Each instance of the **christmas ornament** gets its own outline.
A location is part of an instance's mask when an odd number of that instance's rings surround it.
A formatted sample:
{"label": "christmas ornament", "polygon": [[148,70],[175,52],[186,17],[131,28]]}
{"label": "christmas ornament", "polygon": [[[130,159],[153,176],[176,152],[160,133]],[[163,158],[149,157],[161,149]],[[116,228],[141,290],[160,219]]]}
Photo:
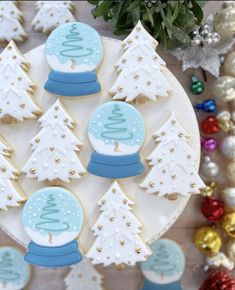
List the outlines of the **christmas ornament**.
{"label": "christmas ornament", "polygon": [[220,129],[219,126],[217,118],[214,116],[208,116],[207,118],[202,121],[201,125],[201,129],[203,133],[208,134],[214,134],[218,132],[219,132]]}
{"label": "christmas ornament", "polygon": [[222,227],[228,236],[233,237],[231,238],[235,238],[235,212],[231,213],[229,213],[225,214],[224,219],[223,217]]}
{"label": "christmas ornament", "polygon": [[219,172],[219,167],[217,163],[213,162],[209,156],[204,156],[204,159],[202,163],[201,164],[201,170],[203,174],[209,178],[215,177]]}
{"label": "christmas ornament", "polygon": [[208,152],[211,152],[217,149],[218,145],[218,142],[213,138],[208,138],[202,137],[201,140],[201,145],[204,150]]}
{"label": "christmas ornament", "polygon": [[203,284],[199,289],[200,290],[235,290],[235,279],[231,276],[227,275],[229,274],[223,270],[218,270],[210,273],[209,277],[207,278]]}
{"label": "christmas ornament", "polygon": [[224,202],[214,197],[207,197],[202,201],[201,208],[202,213],[209,221],[214,223],[218,221],[223,217],[224,213]]}
{"label": "christmas ornament", "polygon": [[204,83],[197,78],[198,77],[193,75],[191,79],[192,82],[191,87],[191,91],[192,93],[197,95],[198,94],[204,93],[203,92],[205,88],[205,87]]}
{"label": "christmas ornament", "polygon": [[231,260],[235,261],[235,241],[234,239],[230,239],[227,244],[227,250],[228,256],[229,256]]}
{"label": "christmas ornament", "polygon": [[216,117],[218,121],[220,129],[224,132],[226,132],[226,133],[232,130],[233,130],[234,126],[234,124],[232,120],[231,121],[232,116],[230,112],[225,110],[220,112],[219,112]]}
{"label": "christmas ornament", "polygon": [[226,58],[224,64],[224,68],[225,74],[231,76],[235,77],[235,51],[231,52],[226,56]]}
{"label": "christmas ornament", "polygon": [[232,271],[234,267],[234,262],[223,253],[220,252],[215,255],[211,257],[207,257],[206,261],[207,265],[205,267],[206,272],[209,268],[218,268],[222,267],[229,271]]}
{"label": "christmas ornament", "polygon": [[209,256],[212,256],[218,253],[220,250],[222,243],[221,237],[217,230],[210,227],[202,227],[198,229],[195,234],[194,241],[196,248],[201,252]]}
{"label": "christmas ornament", "polygon": [[215,112],[217,107],[216,102],[212,99],[208,99],[204,101],[204,102],[196,104],[195,107],[196,110],[201,110],[208,113]]}
{"label": "christmas ornament", "polygon": [[220,144],[220,149],[223,156],[229,159],[235,160],[235,136],[232,136],[232,135],[224,138]]}
{"label": "christmas ornament", "polygon": [[200,194],[201,192],[202,196],[207,197],[211,197],[214,193],[215,189],[216,191],[216,186],[217,186],[215,182],[210,182],[210,183],[206,185],[207,186],[201,189],[200,190]]}
{"label": "christmas ornament", "polygon": [[235,184],[235,162],[232,162],[228,164],[226,170],[226,175],[229,180],[232,184]]}
{"label": "christmas ornament", "polygon": [[221,10],[216,14],[214,22],[215,28],[215,29],[222,37],[226,38],[230,38],[234,36],[235,32],[235,6],[232,4],[227,5],[226,2],[225,4]]}
{"label": "christmas ornament", "polygon": [[235,187],[227,187],[223,189],[222,193],[222,197],[224,201],[226,206],[230,208],[235,210]]}
{"label": "christmas ornament", "polygon": [[215,80],[215,81],[212,86],[212,93],[215,98],[219,101],[227,102],[231,101],[235,99],[235,78],[234,78],[230,76],[222,76]]}

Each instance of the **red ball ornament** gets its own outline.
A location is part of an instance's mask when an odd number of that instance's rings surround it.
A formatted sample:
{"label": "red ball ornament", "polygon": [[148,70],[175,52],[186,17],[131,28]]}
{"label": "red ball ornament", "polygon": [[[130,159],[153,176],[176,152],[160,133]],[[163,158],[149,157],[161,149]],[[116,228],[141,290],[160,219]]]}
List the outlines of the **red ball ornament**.
{"label": "red ball ornament", "polygon": [[206,119],[202,121],[201,125],[201,129],[203,133],[208,134],[214,134],[218,132],[219,132],[220,128],[219,129],[219,124],[217,118],[213,116],[210,116],[206,118]]}
{"label": "red ball ornament", "polygon": [[208,197],[204,199],[201,205],[201,209],[202,213],[209,221],[214,223],[220,220],[224,215],[225,211],[224,206],[224,202],[214,197]]}
{"label": "red ball ornament", "polygon": [[222,270],[219,270],[212,272],[199,289],[200,290],[235,290],[235,280],[233,277],[229,276],[227,272]]}

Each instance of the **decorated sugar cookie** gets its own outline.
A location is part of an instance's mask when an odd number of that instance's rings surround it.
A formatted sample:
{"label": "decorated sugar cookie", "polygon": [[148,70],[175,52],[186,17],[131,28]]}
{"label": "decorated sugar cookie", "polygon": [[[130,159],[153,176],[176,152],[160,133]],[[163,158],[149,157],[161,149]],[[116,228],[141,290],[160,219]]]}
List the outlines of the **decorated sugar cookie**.
{"label": "decorated sugar cookie", "polygon": [[131,211],[131,206],[135,205],[131,200],[126,197],[116,180],[110,187],[98,204],[102,212],[98,219],[92,228],[96,239],[86,256],[92,260],[93,264],[103,264],[107,266],[111,264],[119,265],[121,264],[134,265],[138,262],[143,261],[151,254],[150,250],[141,239],[140,234],[142,225],[136,218]]}
{"label": "decorated sugar cookie", "polygon": [[153,242],[150,247],[152,251],[152,255],[146,261],[141,263],[140,267],[144,277],[145,277],[144,284],[142,290],[182,290],[180,283],[180,280],[184,272],[185,268],[185,258],[183,253],[180,247],[173,241],[165,239],[160,239],[160,240]]}
{"label": "decorated sugar cookie", "polygon": [[154,137],[158,145],[154,151],[147,157],[147,159],[151,168],[149,172],[140,186],[145,189],[150,193],[158,195],[159,197],[166,196],[170,199],[173,195],[177,198],[176,194],[186,197],[190,194],[200,193],[200,189],[205,187],[205,185],[199,176],[195,166],[200,157],[196,155],[189,145],[189,135],[178,122],[173,112],[162,127],[154,133]]}
{"label": "decorated sugar cookie", "polygon": [[12,119],[18,121],[22,121],[25,119],[32,118],[41,113],[39,109],[33,101],[32,97],[35,91],[36,87],[27,74],[28,69],[29,71],[30,64],[20,52],[12,40],[3,51],[0,55],[0,96],[1,94],[0,103],[0,118],[3,122],[8,123],[12,122]]}
{"label": "decorated sugar cookie", "polygon": [[50,32],[57,27],[66,23],[75,21],[75,19],[72,13],[74,10],[74,5],[72,1],[36,1],[35,6],[38,11],[31,24],[36,31],[41,31],[46,34]]}
{"label": "decorated sugar cookie", "polygon": [[72,22],[59,27],[52,32],[48,38],[45,47],[45,54],[48,64],[52,70],[49,74],[48,79],[45,85],[46,90],[55,94],[63,96],[79,96],[93,94],[99,92],[101,88],[98,80],[97,79],[96,71],[102,61],[104,52],[102,40],[96,30],[86,24],[79,22]]}
{"label": "decorated sugar cookie", "polygon": [[88,259],[84,258],[82,262],[74,266],[72,266],[72,268],[68,275],[66,276],[64,280],[66,287],[67,290],[76,290],[79,288],[78,287],[83,290],[104,290],[102,286],[103,277],[102,276],[95,268]]}
{"label": "decorated sugar cookie", "polygon": [[25,289],[24,287],[28,284],[30,277],[30,270],[29,265],[25,262],[23,253],[17,249],[12,247],[1,247],[0,250],[0,289],[9,290],[21,290]]}
{"label": "decorated sugar cookie", "polygon": [[88,167],[88,171],[96,175],[111,178],[121,178],[133,176],[141,174],[144,169],[138,152],[144,141],[145,135],[145,127],[143,118],[139,112],[131,105],[121,102],[109,102],[100,106],[95,112],[89,122],[88,129],[88,136],[91,144],[95,151],[92,153],[91,160]]}
{"label": "decorated sugar cookie", "polygon": [[23,172],[26,173],[28,178],[37,178],[39,181],[48,180],[53,183],[55,180],[56,182],[60,181],[69,182],[70,179],[77,179],[81,178],[82,174],[86,171],[78,157],[77,153],[82,144],[72,132],[69,128],[74,129],[74,122],[67,112],[65,110],[59,100],[39,119],[42,128],[40,132],[35,136],[31,142],[32,155],[22,169]]}
{"label": "decorated sugar cookie", "polygon": [[82,255],[79,250],[76,238],[78,237],[84,222],[84,214],[80,202],[67,190],[61,187],[48,187],[40,190],[31,195],[23,210],[22,220],[23,226],[27,234],[32,240],[28,246],[28,251],[24,259],[31,264],[44,267],[53,267],[53,268],[69,266],[73,264],[78,263],[82,260]]}

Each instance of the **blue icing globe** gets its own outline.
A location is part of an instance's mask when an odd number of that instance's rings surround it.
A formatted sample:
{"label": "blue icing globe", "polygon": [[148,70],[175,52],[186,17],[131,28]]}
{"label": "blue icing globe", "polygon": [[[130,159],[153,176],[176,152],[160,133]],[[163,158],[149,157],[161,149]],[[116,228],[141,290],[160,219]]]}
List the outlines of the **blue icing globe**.
{"label": "blue icing globe", "polygon": [[20,251],[15,248],[9,247],[4,247],[0,248],[0,289],[13,290],[20,290],[24,288],[28,282],[30,277],[30,270],[29,265],[25,262],[24,257],[24,256]]}
{"label": "blue icing globe", "polygon": [[80,22],[73,22],[61,26],[56,29],[51,33],[46,42],[45,47],[45,53],[47,61],[49,65],[53,70],[61,72],[78,72],[93,71],[98,67],[102,60],[104,52],[103,44],[101,39],[97,31],[88,25]]}
{"label": "blue icing globe", "polygon": [[23,210],[22,221],[25,230],[28,235],[36,244],[49,247],[52,247],[64,245],[74,240],[80,232],[84,221],[84,215],[83,210],[77,198],[66,189],[59,187],[47,187],[34,193],[26,203]]}
{"label": "blue icing globe", "polygon": [[112,101],[114,102],[109,102],[102,105],[96,110],[89,122],[88,129],[88,136],[91,143],[95,151],[101,154],[110,155],[125,155],[137,153],[144,141],[145,137],[145,126],[143,118],[139,111],[136,110],[133,106],[126,103],[117,101]]}
{"label": "blue icing globe", "polygon": [[152,255],[146,261],[141,263],[141,269],[143,274],[147,280],[155,284],[169,284],[178,281],[182,276],[184,272],[185,268],[185,257],[180,247],[173,241],[166,239],[160,239],[160,240],[153,242],[150,247],[152,251]]}

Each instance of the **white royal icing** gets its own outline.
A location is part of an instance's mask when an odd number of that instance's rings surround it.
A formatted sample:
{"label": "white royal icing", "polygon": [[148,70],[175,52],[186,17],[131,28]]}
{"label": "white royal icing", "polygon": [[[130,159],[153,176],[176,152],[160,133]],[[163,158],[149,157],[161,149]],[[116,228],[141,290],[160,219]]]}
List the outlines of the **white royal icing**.
{"label": "white royal icing", "polygon": [[199,176],[195,167],[199,158],[188,144],[189,142],[189,137],[188,135],[175,118],[174,114],[173,112],[165,123],[154,135],[158,144],[156,148],[147,158],[147,159],[152,167],[140,187],[147,189],[147,193],[153,193],[158,194],[159,197],[173,193],[177,193],[185,197],[192,193],[199,193],[201,188],[205,187],[205,185]]}
{"label": "white royal icing", "polygon": [[57,27],[66,23],[75,21],[75,19],[72,13],[71,12],[73,11],[74,7],[72,1],[36,1],[35,5],[38,10],[38,11],[31,24],[34,28],[37,31],[41,31],[45,33],[49,32]]}
{"label": "white royal icing", "polygon": [[131,207],[135,204],[125,196],[117,181],[115,181],[110,187],[98,204],[102,212],[98,219],[92,228],[96,239],[86,256],[92,259],[93,264],[99,264],[103,263],[105,267],[113,263],[117,265],[122,264],[133,265],[138,262],[146,260],[146,256],[151,255],[151,252],[141,239],[140,234],[141,223],[136,218],[131,211]]}
{"label": "white royal icing", "polygon": [[86,171],[79,159],[76,153],[82,144],[68,127],[73,128],[73,121],[72,119],[62,106],[59,100],[39,119],[42,129],[33,139],[31,143],[33,153],[25,165],[22,170],[30,178],[38,177],[38,181],[59,179],[68,183],[70,178],[80,178],[82,173]]}
{"label": "white royal icing", "polygon": [[31,80],[28,76],[26,72],[30,64],[27,61],[19,51],[15,45],[15,44],[12,40],[3,51],[0,56],[0,93],[1,97],[0,100],[0,118],[4,117],[5,115],[9,115],[14,118],[18,121],[23,121],[24,118],[30,118],[35,117],[34,113],[38,113],[39,109],[32,100],[31,97],[34,92],[35,86]]}
{"label": "white royal icing", "polygon": [[12,40],[19,41],[23,41],[26,36],[26,34],[20,22],[21,22],[23,18],[22,14],[16,6],[16,1],[0,1],[0,28],[1,26],[0,33],[0,41],[6,41],[8,42]]}
{"label": "white royal icing", "polygon": [[103,290],[102,285],[103,276],[93,267],[91,263],[88,259],[84,258],[81,263],[78,264],[72,267],[69,273],[65,278],[64,280],[65,284],[67,290],[77,290],[79,284],[79,288],[83,290]]}

